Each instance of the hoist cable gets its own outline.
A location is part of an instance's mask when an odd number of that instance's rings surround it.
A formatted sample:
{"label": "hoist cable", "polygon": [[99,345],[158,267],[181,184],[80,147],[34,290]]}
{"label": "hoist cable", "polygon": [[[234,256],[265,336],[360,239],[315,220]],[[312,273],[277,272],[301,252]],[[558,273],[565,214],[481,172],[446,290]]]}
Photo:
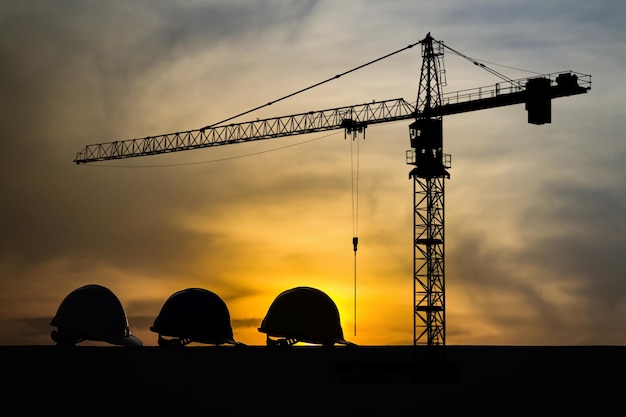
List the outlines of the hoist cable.
{"label": "hoist cable", "polygon": [[226,122],[268,106],[314,88],[339,78],[345,75],[370,65],[406,50],[411,48],[421,43],[423,41],[418,41],[405,47],[361,65],[320,82],[299,90],[292,93],[249,110],[207,126],[199,130],[209,129]]}
{"label": "hoist cable", "polygon": [[[355,132],[352,140],[351,147],[351,174],[352,196],[352,212],[353,232],[353,236],[352,240],[354,253],[354,281],[353,285],[354,291],[354,336],[356,336],[357,297],[357,262],[358,232],[358,196],[359,192],[358,188],[359,184],[359,159],[360,161],[359,142],[358,138]],[[355,164],[355,160],[354,149],[356,145],[356,167]]]}
{"label": "hoist cable", "polygon": [[[353,140],[351,147],[351,161],[352,183],[352,206],[353,236],[356,238],[358,235],[358,200],[359,172],[359,140]],[[356,142],[356,161],[355,163],[354,148],[355,147],[354,142]],[[354,249],[355,253],[357,249],[356,242],[352,242],[355,244]]]}
{"label": "hoist cable", "polygon": [[487,66],[481,62],[451,48],[443,43],[441,45],[457,55],[462,57],[473,63],[473,64],[482,68],[494,75],[512,84],[516,84],[516,81],[502,74]]}
{"label": "hoist cable", "polygon": [[357,267],[356,256],[356,252],[355,250],[354,257],[354,292],[353,296],[354,310],[353,314],[354,318],[354,336],[356,336],[356,330],[357,302],[357,275],[356,271]]}
{"label": "hoist cable", "polygon": [[496,63],[488,61],[481,59],[476,59],[474,60],[483,63],[497,66],[510,69],[516,71],[529,73],[537,75],[542,75],[543,73],[520,68]]}

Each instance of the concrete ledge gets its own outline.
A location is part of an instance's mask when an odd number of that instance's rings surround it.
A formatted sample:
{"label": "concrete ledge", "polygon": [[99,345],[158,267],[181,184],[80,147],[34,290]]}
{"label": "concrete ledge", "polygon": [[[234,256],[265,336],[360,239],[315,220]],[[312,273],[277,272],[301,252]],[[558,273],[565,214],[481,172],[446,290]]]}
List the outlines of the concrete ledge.
{"label": "concrete ledge", "polygon": [[108,347],[80,346],[65,348],[54,346],[1,346],[0,350],[5,386],[5,407],[19,405],[21,412],[41,412],[68,402],[74,407],[111,412],[120,407],[120,412],[180,412],[184,410],[212,415],[263,415],[278,414],[319,415],[331,409],[330,415],[379,415],[416,410],[455,411],[484,410],[496,406],[494,401],[504,402],[517,410],[542,403],[544,408],[557,407],[560,412],[570,408],[578,413],[587,408],[598,416],[601,409],[621,400],[621,380],[626,370],[626,347],[517,347],[449,346],[445,348],[445,359],[427,361],[415,354],[414,346],[364,346],[327,348],[312,346],[273,348],[262,346],[199,346],[176,348],[148,347]]}

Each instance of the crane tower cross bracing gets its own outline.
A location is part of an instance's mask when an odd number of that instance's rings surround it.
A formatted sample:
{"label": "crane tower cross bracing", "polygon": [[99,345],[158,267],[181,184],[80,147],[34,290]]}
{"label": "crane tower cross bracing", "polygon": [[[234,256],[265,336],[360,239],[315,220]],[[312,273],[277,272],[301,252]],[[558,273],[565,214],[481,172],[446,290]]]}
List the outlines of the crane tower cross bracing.
{"label": "crane tower cross bracing", "polygon": [[399,98],[245,122],[213,125],[202,128],[139,138],[99,143],[88,145],[77,153],[73,162],[79,164],[155,155],[253,141],[341,129],[349,133],[361,131],[368,126],[405,120],[414,120],[409,126],[409,140],[411,148],[406,153],[406,163],[413,166],[408,177],[413,180],[413,220],[414,346],[445,347],[446,339],[445,301],[444,212],[444,180],[449,178],[451,156],[443,152],[443,116],[524,103],[528,123],[539,125],[551,122],[551,99],[587,93],[591,87],[591,76],[569,70],[514,80],[503,77],[503,81],[493,85],[442,94],[444,82],[443,49],[455,51],[428,35],[420,42],[422,50],[422,63],[416,105]]}

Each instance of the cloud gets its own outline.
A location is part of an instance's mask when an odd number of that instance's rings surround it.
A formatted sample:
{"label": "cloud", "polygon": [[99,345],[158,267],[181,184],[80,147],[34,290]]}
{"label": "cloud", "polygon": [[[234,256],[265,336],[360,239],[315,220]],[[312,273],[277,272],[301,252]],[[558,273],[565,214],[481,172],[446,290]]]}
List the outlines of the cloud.
{"label": "cloud", "polygon": [[[521,5],[483,1],[423,4],[412,2],[273,2],[232,1],[190,2],[151,1],[93,3],[28,1],[3,5],[0,15],[0,75],[5,81],[2,96],[0,174],[2,234],[0,241],[0,313],[13,331],[1,343],[33,342],[38,330],[49,343],[49,320],[62,298],[77,286],[97,281],[113,288],[142,332],[168,295],[184,287],[203,286],[217,291],[231,305],[236,326],[257,320],[278,292],[303,281],[332,289],[344,310],[349,310],[353,269],[353,221],[350,159],[354,151],[343,133],[279,139],[96,165],[73,165],[74,154],[88,144],[198,128],[258,106],[419,41],[428,31],[454,49],[490,63],[507,75],[573,69],[594,75],[590,94],[554,101],[552,125],[528,126],[523,105],[449,117],[444,122],[445,147],[453,156],[452,179],[446,185],[448,325],[450,341],[484,343],[623,343],[619,331],[623,313],[623,213],[626,197],[622,191],[624,93],[618,83],[624,66],[623,7],[615,2],[533,2]],[[360,146],[358,285],[361,303],[385,317],[360,311],[358,339],[411,341],[411,313],[402,312],[401,293],[411,291],[412,194],[404,152],[409,144],[406,124],[370,127]],[[283,115],[398,97],[413,101],[419,80],[420,50],[415,48],[253,114],[249,118]],[[494,84],[491,74],[446,50],[447,91]],[[244,327],[247,337],[258,337],[254,328]]]}

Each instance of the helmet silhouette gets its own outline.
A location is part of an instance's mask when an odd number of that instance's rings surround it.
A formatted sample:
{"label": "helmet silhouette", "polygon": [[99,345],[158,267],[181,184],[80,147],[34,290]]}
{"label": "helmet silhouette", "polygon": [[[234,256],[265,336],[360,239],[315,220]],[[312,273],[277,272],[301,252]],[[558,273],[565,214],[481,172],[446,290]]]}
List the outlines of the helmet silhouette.
{"label": "helmet silhouette", "polygon": [[150,330],[159,334],[158,342],[160,346],[182,346],[193,342],[216,345],[227,344],[243,344],[234,340],[229,311],[224,301],[216,294],[208,290],[200,288],[188,288],[174,293],[164,303]]}
{"label": "helmet silhouette", "polygon": [[115,294],[107,288],[100,285],[90,284],[78,288],[69,293],[60,304],[57,311],[50,324],[58,329],[51,332],[51,337],[58,345],[71,346],[86,340],[101,341],[116,345],[131,346],[142,346],[142,341],[132,335],[123,306]]}
{"label": "helmet silhouette", "polygon": [[325,293],[317,289],[309,287],[297,287],[285,291],[278,295],[271,305],[258,331],[266,334],[267,346],[276,346],[291,345],[300,342],[332,346],[336,344],[353,344],[344,340],[338,309],[332,299]]}

